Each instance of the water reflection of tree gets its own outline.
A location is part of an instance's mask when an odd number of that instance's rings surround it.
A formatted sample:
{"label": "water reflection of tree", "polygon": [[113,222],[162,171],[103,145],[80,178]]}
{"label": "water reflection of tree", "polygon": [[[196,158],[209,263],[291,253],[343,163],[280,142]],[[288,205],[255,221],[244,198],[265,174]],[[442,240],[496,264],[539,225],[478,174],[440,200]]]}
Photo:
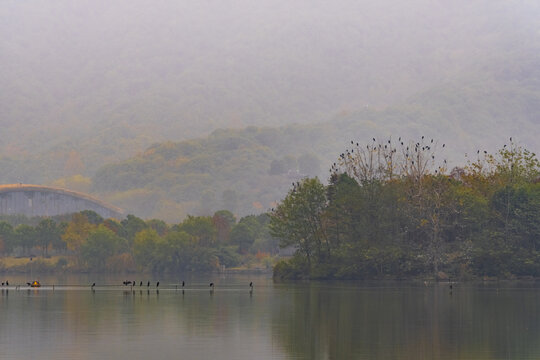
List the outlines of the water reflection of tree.
{"label": "water reflection of tree", "polygon": [[310,285],[303,291],[295,291],[274,310],[273,325],[274,336],[292,358],[307,359],[480,359],[507,358],[523,359],[540,354],[540,323],[536,317],[540,312],[540,293],[531,291],[529,295],[516,295],[515,291],[498,292],[494,289],[483,291],[474,290],[454,292],[451,296],[446,285],[427,288],[376,289],[343,289]]}

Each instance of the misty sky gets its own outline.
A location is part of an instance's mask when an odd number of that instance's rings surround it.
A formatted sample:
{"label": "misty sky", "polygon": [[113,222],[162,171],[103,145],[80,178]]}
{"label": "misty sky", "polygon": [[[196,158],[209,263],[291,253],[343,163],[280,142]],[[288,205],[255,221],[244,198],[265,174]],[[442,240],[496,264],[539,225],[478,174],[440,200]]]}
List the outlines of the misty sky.
{"label": "misty sky", "polygon": [[72,146],[93,147],[96,138],[105,143],[120,140],[134,145],[118,150],[118,157],[124,158],[156,141],[178,140],[205,135],[217,128],[326,121],[341,113],[355,111],[364,107],[379,108],[403,103],[419,92],[426,91],[442,83],[473,74],[496,61],[504,62],[508,56],[538,47],[540,7],[537,1],[311,1],[172,1],[3,1],[0,7],[0,79],[0,122],[4,129],[0,141],[0,148],[12,155],[27,151],[46,150],[67,142]]}

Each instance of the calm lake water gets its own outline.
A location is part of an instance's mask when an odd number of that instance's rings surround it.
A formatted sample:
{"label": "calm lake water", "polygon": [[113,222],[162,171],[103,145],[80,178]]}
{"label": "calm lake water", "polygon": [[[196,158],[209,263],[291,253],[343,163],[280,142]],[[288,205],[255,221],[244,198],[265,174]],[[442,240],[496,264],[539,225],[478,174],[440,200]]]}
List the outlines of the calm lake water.
{"label": "calm lake water", "polygon": [[[12,285],[26,282],[27,278],[1,275],[10,281],[10,290],[2,290],[0,298],[0,359],[322,359],[540,359],[540,285],[532,283],[456,284],[451,295],[447,284],[396,283],[390,282],[320,282],[276,284],[267,276],[186,277],[186,291],[176,290],[174,285],[183,279],[160,279],[160,291],[139,287],[103,286],[121,284],[124,278],[75,276],[69,277],[40,277],[41,283],[69,285],[29,290],[25,287],[17,291]],[[96,291],[71,285],[88,284],[97,282]],[[130,280],[153,280],[145,276],[130,276]],[[210,280],[216,284],[212,294],[207,287]],[[254,291],[250,295],[248,283],[254,282]]]}

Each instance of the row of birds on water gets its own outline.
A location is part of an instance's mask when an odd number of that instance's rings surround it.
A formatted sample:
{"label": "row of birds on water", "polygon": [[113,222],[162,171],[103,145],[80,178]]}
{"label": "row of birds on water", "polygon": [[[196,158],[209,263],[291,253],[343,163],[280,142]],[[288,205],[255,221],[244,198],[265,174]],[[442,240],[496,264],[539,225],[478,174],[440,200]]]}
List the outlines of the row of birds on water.
{"label": "row of birds on water", "polygon": [[[122,283],[125,286],[129,286],[133,287],[137,285],[136,281],[127,281],[127,280]],[[209,285],[209,286],[212,292],[214,289],[214,284],[212,281]],[[9,282],[6,280],[6,281],[1,283],[2,286],[9,286]],[[249,282],[250,291],[253,291],[253,282]],[[181,286],[182,289],[184,289],[186,284],[185,281],[182,281]],[[156,289],[159,288],[160,283],[158,280],[155,285]],[[146,285],[148,289],[151,285],[151,283],[149,280]],[[96,285],[95,281],[90,287],[94,289]],[[143,281],[140,281],[139,286],[142,287],[143,285]],[[31,286],[32,285],[30,282],[26,282],[27,286]]]}
{"label": "row of birds on water", "polygon": [[[134,287],[138,285],[137,284],[136,281],[129,281],[125,280],[127,281],[123,281],[123,285],[126,286],[130,286]],[[212,282],[208,284],[211,289],[215,288],[214,287],[214,283]],[[184,282],[186,281],[182,281],[181,286],[183,288],[185,288],[186,283]],[[149,280],[146,285],[148,287],[152,286],[150,281]],[[160,283],[161,282],[157,281],[156,286],[156,288],[159,288]],[[249,285],[250,288],[253,289],[253,282],[250,282]],[[96,285],[96,284],[95,281],[91,286],[93,289]],[[140,281],[139,286],[142,287],[143,285],[143,281]]]}

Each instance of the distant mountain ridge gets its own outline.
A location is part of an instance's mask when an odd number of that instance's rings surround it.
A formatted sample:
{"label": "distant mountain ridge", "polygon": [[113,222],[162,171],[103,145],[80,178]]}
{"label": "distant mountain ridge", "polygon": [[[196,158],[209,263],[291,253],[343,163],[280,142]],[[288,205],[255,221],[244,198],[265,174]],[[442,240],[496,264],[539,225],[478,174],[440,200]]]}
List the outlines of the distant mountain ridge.
{"label": "distant mountain ridge", "polygon": [[[406,139],[417,139],[422,135],[433,138],[448,145],[441,154],[453,165],[463,166],[466,162],[465,153],[473,160],[477,150],[497,151],[512,135],[520,144],[533,151],[540,150],[540,73],[539,58],[527,57],[523,63],[512,66],[503,63],[484,73],[455,80],[414,96],[405,104],[380,110],[367,108],[357,112],[340,115],[330,121],[309,125],[294,125],[271,128],[250,127],[236,130],[226,129],[214,131],[209,137],[175,143],[169,142],[152,146],[143,153],[126,161],[101,167],[92,179],[93,191],[113,198],[123,207],[132,209],[143,216],[164,216],[172,209],[178,213],[213,211],[225,206],[226,192],[233,193],[236,198],[234,210],[242,214],[266,210],[286,193],[296,175],[320,176],[324,181],[330,165],[347,146],[351,140],[367,143],[374,137],[381,139],[400,136]],[[317,166],[311,166],[311,171],[298,171],[311,158],[316,158]],[[280,164],[285,167],[280,174],[271,172]]]}
{"label": "distant mountain ridge", "polygon": [[282,126],[293,123],[321,123],[342,112],[354,112],[365,107],[380,109],[399,106],[414,95],[456,78],[473,67],[483,72],[482,67],[515,57],[513,53],[531,54],[538,53],[540,6],[537,2],[511,2],[500,0],[437,2],[426,0],[397,1],[345,0],[335,2],[268,0],[257,1],[237,0],[226,3],[164,0],[158,3],[142,1],[76,1],[60,0],[53,3],[7,1],[0,9],[0,77],[0,90],[0,163],[7,170],[0,177],[3,182],[43,183],[78,174],[90,178],[100,166],[131,157],[156,142],[184,140],[204,136],[219,128],[242,128],[248,126]]}

